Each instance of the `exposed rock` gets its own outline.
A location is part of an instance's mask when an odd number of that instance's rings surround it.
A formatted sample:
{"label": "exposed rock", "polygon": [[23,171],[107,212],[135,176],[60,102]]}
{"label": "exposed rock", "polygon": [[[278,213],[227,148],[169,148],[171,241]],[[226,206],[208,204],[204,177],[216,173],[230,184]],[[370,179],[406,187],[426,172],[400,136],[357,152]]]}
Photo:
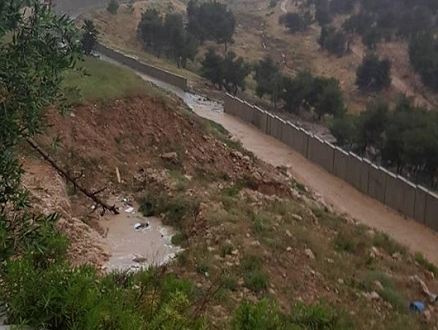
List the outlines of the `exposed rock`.
{"label": "exposed rock", "polygon": [[304,254],[305,252],[305,254],[308,258],[314,260],[312,259],[316,259],[315,258],[313,251],[309,249],[305,249]]}
{"label": "exposed rock", "polygon": [[340,278],[336,281],[341,285],[345,284],[344,283],[344,280],[341,278]]}
{"label": "exposed rock", "polygon": [[394,259],[398,261],[402,260],[403,257],[402,256],[399,252],[395,252],[392,256]]}
{"label": "exposed rock", "polygon": [[372,301],[376,301],[380,299],[380,297],[378,293],[374,291],[370,292],[372,293],[367,293],[366,296],[368,300]]}
{"label": "exposed rock", "polygon": [[431,314],[430,310],[426,309],[423,313],[423,320],[427,323],[429,323],[430,322],[432,317]]}
{"label": "exposed rock", "polygon": [[140,256],[135,256],[132,260],[137,263],[143,263],[147,261],[147,258]]}
{"label": "exposed rock", "polygon": [[372,248],[371,246],[370,257],[375,258],[380,258],[382,257],[382,253],[379,250],[379,249],[373,246]]}
{"label": "exposed rock", "polygon": [[176,164],[177,162],[178,164],[178,154],[175,152],[169,152],[161,155],[159,156],[163,159],[171,162]]}
{"label": "exposed rock", "polygon": [[382,286],[381,282],[376,280],[375,282],[374,280],[374,285],[377,290],[379,291],[384,289],[383,284]]}
{"label": "exposed rock", "polygon": [[303,219],[300,215],[296,214],[294,214],[293,213],[292,218],[297,221],[302,221]]}
{"label": "exposed rock", "polygon": [[375,231],[372,229],[371,229],[367,231],[366,234],[369,238],[373,238],[375,235]]}
{"label": "exposed rock", "polygon": [[286,249],[287,252],[291,252],[292,250],[292,249],[289,245]]}
{"label": "exposed rock", "polygon": [[269,287],[268,292],[272,295],[276,295],[276,293],[274,289],[270,288]]}
{"label": "exposed rock", "polygon": [[243,160],[248,163],[252,162],[251,161],[250,157],[249,156],[245,156],[241,158],[243,159],[241,160]]}
{"label": "exposed rock", "polygon": [[287,228],[285,231],[286,236],[288,236],[290,238],[293,236]]}
{"label": "exposed rock", "polygon": [[260,173],[256,171],[252,173],[252,178],[257,181],[262,181],[262,177]]}

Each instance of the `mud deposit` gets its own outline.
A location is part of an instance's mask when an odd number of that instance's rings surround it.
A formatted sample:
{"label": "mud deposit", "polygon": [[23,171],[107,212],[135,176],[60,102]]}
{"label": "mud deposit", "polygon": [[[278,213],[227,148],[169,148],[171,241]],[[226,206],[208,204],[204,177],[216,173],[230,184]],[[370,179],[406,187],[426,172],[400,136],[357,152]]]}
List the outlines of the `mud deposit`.
{"label": "mud deposit", "polygon": [[105,265],[106,271],[110,272],[116,270],[126,271],[127,270],[136,270],[154,265],[161,265],[168,262],[174,258],[177,253],[183,250],[179,247],[171,244],[171,238],[175,233],[170,227],[164,226],[159,218],[153,217],[145,217],[139,213],[136,205],[131,206],[122,202],[116,202],[120,210],[120,215],[105,217],[101,220],[101,226],[105,229],[111,254],[109,261]]}

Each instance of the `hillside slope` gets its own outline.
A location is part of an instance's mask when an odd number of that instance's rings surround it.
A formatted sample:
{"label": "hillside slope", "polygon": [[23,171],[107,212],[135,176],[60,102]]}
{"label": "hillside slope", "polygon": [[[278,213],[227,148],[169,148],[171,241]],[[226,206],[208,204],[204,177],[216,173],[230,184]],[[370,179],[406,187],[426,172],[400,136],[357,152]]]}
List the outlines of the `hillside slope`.
{"label": "hillside slope", "polygon": [[[185,249],[166,270],[191,281],[208,297],[203,304],[209,327],[215,329],[227,329],[234,310],[245,301],[255,302],[268,298],[278,302],[283,311],[292,311],[291,325],[310,330],[312,323],[334,329],[428,329],[438,317],[432,304],[425,315],[417,315],[408,311],[409,301],[426,298],[414,275],[424,279],[432,292],[438,291],[433,271],[437,270],[419,257],[412,256],[406,248],[396,243],[387,236],[331,212],[319,202],[312,193],[294,179],[286,168],[273,168],[245,150],[220,126],[200,118],[186,108],[180,100],[145,83],[143,90],[131,95],[93,99],[91,94],[65,118],[54,111],[49,112],[50,136],[62,136],[60,147],[55,148],[47,136],[38,140],[56,159],[73,173],[84,170],[85,175],[80,181],[92,190],[107,186],[106,197],[130,194],[146,209],[163,217],[163,221],[179,230],[178,241]],[[48,190],[45,183],[51,169],[27,155],[26,166],[41,182],[30,187],[37,198],[45,196],[45,208],[56,211],[60,205],[90,226],[88,231],[98,235],[98,214],[90,214],[90,204],[86,199],[69,191],[69,202],[63,189]],[[101,87],[120,82],[108,77],[101,80]],[[114,168],[119,167],[123,181],[118,184]],[[103,260],[90,257],[87,261],[98,265]],[[304,309],[301,313],[293,306],[303,302]],[[98,63],[104,68],[110,64]]]}

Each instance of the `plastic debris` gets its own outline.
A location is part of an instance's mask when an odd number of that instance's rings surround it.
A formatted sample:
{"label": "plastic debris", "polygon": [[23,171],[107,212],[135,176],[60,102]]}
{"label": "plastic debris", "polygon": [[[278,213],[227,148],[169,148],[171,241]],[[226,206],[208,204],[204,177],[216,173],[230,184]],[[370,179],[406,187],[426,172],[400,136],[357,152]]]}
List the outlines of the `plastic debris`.
{"label": "plastic debris", "polygon": [[410,306],[410,310],[411,310],[418,313],[423,313],[425,310],[425,306],[424,302],[420,301],[413,301],[415,302],[411,302]]}
{"label": "plastic debris", "polygon": [[149,223],[147,222],[143,223],[137,223],[134,225],[134,229],[137,230],[144,229],[142,228],[147,228],[149,227]]}
{"label": "plastic debris", "polygon": [[134,211],[134,207],[130,206],[128,206],[125,210],[126,213],[132,213]]}

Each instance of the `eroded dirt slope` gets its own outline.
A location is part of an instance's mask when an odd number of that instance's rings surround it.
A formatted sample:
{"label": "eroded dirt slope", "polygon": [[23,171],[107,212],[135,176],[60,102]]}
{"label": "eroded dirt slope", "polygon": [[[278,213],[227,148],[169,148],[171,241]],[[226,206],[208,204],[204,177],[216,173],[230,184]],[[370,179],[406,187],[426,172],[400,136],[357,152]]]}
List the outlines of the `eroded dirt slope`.
{"label": "eroded dirt slope", "polygon": [[[229,137],[221,126],[202,120],[184,107],[180,100],[172,98],[141,96],[110,102],[89,103],[75,108],[69,116],[63,117],[54,111],[49,114],[50,136],[61,136],[56,149],[48,137],[38,140],[70,173],[85,173],[79,181],[89,189],[108,187],[103,196],[112,198],[121,194],[130,194],[142,204],[148,202],[159,205],[158,212],[166,222],[180,230],[179,243],[186,249],[168,269],[195,282],[202,292],[215,291],[205,304],[212,328],[221,330],[234,309],[245,300],[257,301],[265,297],[277,300],[287,310],[300,301],[309,305],[323,301],[356,329],[418,329],[433,328],[433,323],[438,317],[432,304],[428,306],[427,314],[418,316],[408,311],[409,302],[418,299],[428,300],[414,276],[418,275],[433,293],[438,291],[433,267],[415,257],[385,235],[334,214],[302,185],[295,181],[287,167],[275,168],[257,159]],[[46,164],[28,155],[25,165],[29,171],[25,181],[46,212],[58,211],[64,216],[60,227],[72,238],[71,256],[76,263],[89,262],[99,265],[105,257],[105,241],[96,224],[97,213],[90,214],[90,202],[70,190]],[[117,183],[115,167],[120,169],[123,182]]]}

